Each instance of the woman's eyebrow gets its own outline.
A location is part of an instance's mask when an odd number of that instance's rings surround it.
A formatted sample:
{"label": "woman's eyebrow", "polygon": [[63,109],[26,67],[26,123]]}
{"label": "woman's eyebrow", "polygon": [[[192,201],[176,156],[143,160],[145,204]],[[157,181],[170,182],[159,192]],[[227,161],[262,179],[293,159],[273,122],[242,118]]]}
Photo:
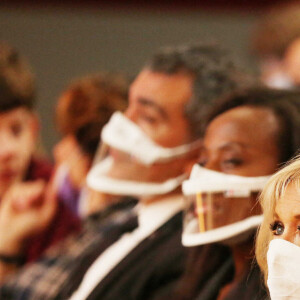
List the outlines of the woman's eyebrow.
{"label": "woman's eyebrow", "polygon": [[222,145],[221,144],[220,150],[230,150],[240,148],[245,148],[246,146],[245,144],[238,142],[229,142],[227,143],[226,143]]}

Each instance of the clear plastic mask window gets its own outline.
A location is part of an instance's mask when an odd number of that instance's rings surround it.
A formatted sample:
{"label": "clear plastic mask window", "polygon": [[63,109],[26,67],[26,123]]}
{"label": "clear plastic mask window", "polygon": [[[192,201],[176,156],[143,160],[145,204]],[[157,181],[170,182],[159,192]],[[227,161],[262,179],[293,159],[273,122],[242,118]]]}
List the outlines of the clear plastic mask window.
{"label": "clear plastic mask window", "polygon": [[187,230],[190,234],[195,233],[202,233],[238,222],[251,216],[260,215],[261,211],[260,205],[257,202],[258,192],[228,191],[223,191],[225,192],[211,193],[198,193],[195,195],[186,196],[185,201],[186,207],[184,221],[184,230]]}

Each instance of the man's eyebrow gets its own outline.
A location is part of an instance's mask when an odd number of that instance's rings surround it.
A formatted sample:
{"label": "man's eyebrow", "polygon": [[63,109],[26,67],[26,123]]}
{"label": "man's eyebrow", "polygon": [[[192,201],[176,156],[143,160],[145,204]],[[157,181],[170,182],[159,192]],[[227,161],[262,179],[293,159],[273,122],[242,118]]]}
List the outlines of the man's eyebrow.
{"label": "man's eyebrow", "polygon": [[156,103],[150,99],[144,98],[138,98],[138,102],[143,106],[151,107],[151,108],[155,110],[164,118],[168,118],[168,116],[165,110],[160,106]]}

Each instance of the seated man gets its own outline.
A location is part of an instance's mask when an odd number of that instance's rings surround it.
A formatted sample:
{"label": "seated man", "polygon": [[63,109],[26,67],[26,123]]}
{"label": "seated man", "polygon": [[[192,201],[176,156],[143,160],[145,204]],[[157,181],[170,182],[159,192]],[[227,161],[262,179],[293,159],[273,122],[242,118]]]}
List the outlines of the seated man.
{"label": "seated man", "polygon": [[[235,66],[223,51],[212,45],[193,45],[164,49],[152,57],[131,85],[129,96],[129,105],[124,115],[116,113],[102,132],[102,151],[104,160],[97,160],[88,177],[88,185],[98,192],[110,195],[125,195],[138,196],[141,202],[132,210],[132,201],[114,203],[99,214],[97,228],[85,226],[83,233],[79,236],[50,251],[43,259],[23,271],[3,285],[0,291],[1,299],[34,299],[66,299],[71,296],[71,299],[152,299],[161,296],[174,285],[182,272],[185,260],[185,251],[181,244],[182,216],[182,198],[180,186],[199,154],[201,121],[209,106],[214,104],[217,99],[231,92],[239,86]],[[81,281],[79,289],[72,294]],[[114,215],[110,219],[111,211]]]}

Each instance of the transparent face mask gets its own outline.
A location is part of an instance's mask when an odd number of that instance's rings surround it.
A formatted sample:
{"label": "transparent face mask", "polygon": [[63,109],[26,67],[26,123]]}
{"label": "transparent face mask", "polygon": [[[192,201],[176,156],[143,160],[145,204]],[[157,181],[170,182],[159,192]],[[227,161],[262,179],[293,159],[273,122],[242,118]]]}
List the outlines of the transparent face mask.
{"label": "transparent face mask", "polygon": [[183,189],[185,196],[185,203],[184,226],[182,241],[185,246],[192,246],[224,241],[230,239],[257,227],[260,223],[262,219],[260,206],[257,202],[258,194],[264,184],[269,177],[247,177],[228,175],[221,173],[208,170],[197,165],[193,170],[191,178],[183,183]]}
{"label": "transparent face mask", "polygon": [[102,143],[98,151],[92,168],[87,177],[87,182],[90,188],[97,191],[115,195],[146,196],[164,194],[172,191],[181,185],[182,181],[187,178],[185,174],[178,174],[174,176],[173,168],[176,168],[176,160],[178,156],[185,155],[195,147],[194,144],[188,145],[184,145],[174,148],[164,148],[154,143],[149,138],[138,126],[118,112],[117,114],[112,116],[112,119],[104,128],[101,135]]}
{"label": "transparent face mask", "polygon": [[[254,192],[249,195],[239,195],[240,193],[234,195],[234,191],[225,191],[221,193],[199,193],[196,195],[186,197],[186,208],[184,222],[184,233],[191,235],[199,236],[199,243],[207,243],[225,239],[235,235],[235,228],[238,232],[242,227],[238,228],[244,220],[254,217],[252,220],[261,219],[261,210],[256,200],[258,193]],[[238,224],[236,228],[232,226]]]}

